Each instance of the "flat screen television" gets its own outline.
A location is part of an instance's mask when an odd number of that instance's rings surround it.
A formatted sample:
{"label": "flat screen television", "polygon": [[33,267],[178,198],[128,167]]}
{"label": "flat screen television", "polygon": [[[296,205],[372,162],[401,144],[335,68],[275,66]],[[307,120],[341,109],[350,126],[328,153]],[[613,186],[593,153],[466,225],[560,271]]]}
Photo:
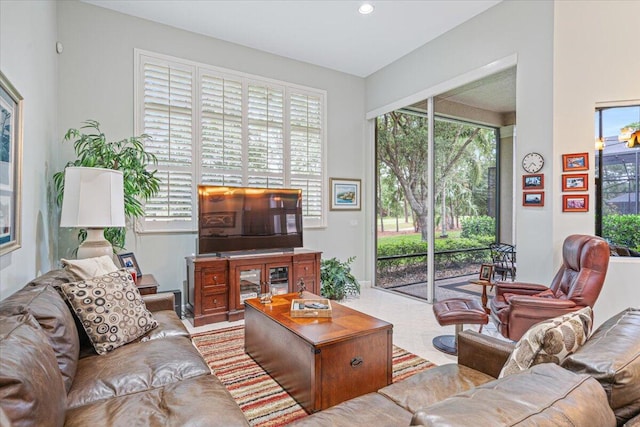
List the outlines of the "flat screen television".
{"label": "flat screen television", "polygon": [[301,189],[279,189],[198,185],[198,255],[221,254],[237,251],[272,250],[289,250],[303,246],[303,222]]}

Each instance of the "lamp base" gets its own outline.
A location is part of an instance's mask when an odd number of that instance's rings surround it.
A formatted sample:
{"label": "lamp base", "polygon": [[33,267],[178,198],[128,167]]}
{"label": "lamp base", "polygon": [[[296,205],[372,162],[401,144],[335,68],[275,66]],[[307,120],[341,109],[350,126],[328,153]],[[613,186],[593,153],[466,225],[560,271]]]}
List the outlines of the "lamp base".
{"label": "lamp base", "polygon": [[104,228],[89,228],[87,231],[87,238],[79,247],[77,253],[77,259],[83,259],[97,257],[107,255],[113,258],[113,248],[110,242],[104,238]]}

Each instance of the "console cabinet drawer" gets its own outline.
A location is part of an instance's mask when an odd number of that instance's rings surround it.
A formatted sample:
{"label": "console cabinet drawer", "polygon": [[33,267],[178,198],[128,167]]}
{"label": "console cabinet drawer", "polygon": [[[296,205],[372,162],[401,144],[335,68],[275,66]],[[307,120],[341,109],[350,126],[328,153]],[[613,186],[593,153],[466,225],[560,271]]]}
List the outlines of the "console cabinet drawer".
{"label": "console cabinet drawer", "polygon": [[215,293],[208,295],[202,295],[202,308],[203,314],[207,314],[219,312],[223,312],[227,311],[228,292],[226,292],[226,288],[222,288],[222,293]]}
{"label": "console cabinet drawer", "polygon": [[203,269],[202,273],[202,281],[201,285],[204,287],[217,286],[224,286],[228,283],[227,276],[227,272],[224,266],[221,270],[220,268]]}

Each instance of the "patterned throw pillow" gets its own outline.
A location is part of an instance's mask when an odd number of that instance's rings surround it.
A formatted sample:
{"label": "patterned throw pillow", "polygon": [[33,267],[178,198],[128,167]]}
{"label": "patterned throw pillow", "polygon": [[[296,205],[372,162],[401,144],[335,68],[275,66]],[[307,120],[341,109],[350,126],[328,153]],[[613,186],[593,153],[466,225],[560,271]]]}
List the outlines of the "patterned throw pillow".
{"label": "patterned throw pillow", "polygon": [[80,320],[97,353],[102,355],[136,339],[158,326],[156,321],[146,307],[129,273],[123,269],[101,276],[73,283],[65,283],[60,285],[61,290]]}
{"label": "patterned throw pillow", "polygon": [[515,347],[500,373],[499,378],[528,369],[532,366],[542,363],[554,363],[559,364],[569,355],[573,353],[585,343],[591,331],[592,323],[592,310],[589,306],[583,309],[541,322],[531,327],[516,344]]}

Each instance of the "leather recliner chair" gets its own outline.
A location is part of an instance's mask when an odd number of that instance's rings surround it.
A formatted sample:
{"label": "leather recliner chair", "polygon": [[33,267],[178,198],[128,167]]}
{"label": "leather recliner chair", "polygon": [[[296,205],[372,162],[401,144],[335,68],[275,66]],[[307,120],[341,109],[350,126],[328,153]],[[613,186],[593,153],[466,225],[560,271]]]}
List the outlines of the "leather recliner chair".
{"label": "leather recliner chair", "polygon": [[492,320],[501,334],[512,340],[519,340],[526,331],[534,324],[569,312],[576,311],[586,306],[593,307],[603,286],[609,262],[609,247],[606,241],[599,237],[586,235],[570,235],[565,240],[563,246],[563,263],[549,287],[539,284],[516,282],[497,282],[496,293],[490,304]]}

